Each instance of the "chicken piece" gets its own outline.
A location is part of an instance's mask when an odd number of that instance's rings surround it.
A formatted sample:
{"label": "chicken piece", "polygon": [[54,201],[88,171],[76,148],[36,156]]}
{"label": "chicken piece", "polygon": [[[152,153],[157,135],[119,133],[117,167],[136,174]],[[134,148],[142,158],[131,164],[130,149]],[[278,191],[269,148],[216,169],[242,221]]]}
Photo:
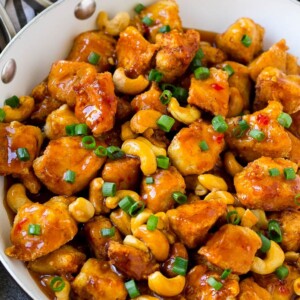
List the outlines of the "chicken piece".
{"label": "chicken piece", "polygon": [[154,180],[154,184],[147,184],[145,178],[142,182],[141,187],[141,197],[146,204],[149,209],[155,213],[160,212],[165,212],[174,206],[175,202],[172,196],[173,192],[180,192],[185,193],[185,184],[184,179],[175,167],[171,166],[166,170],[162,169],[158,169],[155,173],[151,175]]}
{"label": "chicken piece", "polygon": [[[56,194],[65,195],[71,195],[81,190],[89,184],[90,180],[94,178],[106,159],[105,158],[96,156],[94,152],[83,147],[82,146],[81,137],[63,137],[58,139],[50,141],[45,150],[43,155],[34,160],[33,165],[34,171],[36,175],[49,190]],[[64,178],[65,174],[68,170],[75,172],[75,183],[66,182]]]}
{"label": "chicken piece", "polygon": [[[297,165],[291,161],[281,158],[273,159],[269,157],[261,157],[247,165],[242,172],[236,174],[234,178],[234,184],[239,201],[248,208],[253,209],[262,209],[266,211],[278,211],[291,208],[296,208],[295,197],[300,191],[300,178],[297,174],[294,180],[289,180],[285,179],[284,172],[284,168],[290,168],[297,172]],[[269,170],[274,168],[278,169],[280,172],[280,176],[270,176]]]}
{"label": "chicken piece", "polygon": [[291,114],[295,113],[300,110],[300,75],[287,75],[278,69],[271,67],[267,67],[261,72],[257,78],[256,85],[256,94],[254,105],[254,107],[256,110],[262,107],[266,106],[267,102],[271,100],[278,101],[283,105],[283,110],[287,113]]}
{"label": "chicken piece", "polygon": [[198,253],[205,256],[206,259],[211,263],[223,269],[231,269],[233,273],[242,274],[246,274],[250,269],[257,250],[261,247],[262,243],[260,238],[254,231],[249,228],[230,224],[226,224],[221,227],[208,241],[205,246],[201,247]]}
{"label": "chicken piece", "polygon": [[109,263],[105,261],[101,261],[93,258],[88,259],[80,271],[80,272],[72,283],[72,288],[76,295],[76,299],[81,300],[95,300],[99,299],[104,300],[125,300],[127,296],[127,291],[124,284],[122,278],[113,271]]}
{"label": "chicken piece", "polygon": [[59,108],[50,113],[47,118],[46,121],[44,128],[45,133],[48,139],[56,139],[67,135],[65,129],[66,125],[78,124],[79,122],[76,117],[74,113],[69,107],[66,103]]}
{"label": "chicken piece", "polygon": [[163,74],[163,80],[167,82],[172,82],[176,79],[183,75],[189,66],[199,48],[200,36],[199,32],[195,30],[188,30],[184,33],[177,30],[173,30],[166,33],[156,35],[156,42],[159,46],[159,50],[157,54],[155,59],[156,63],[156,69]]}
{"label": "chicken piece", "polygon": [[[262,156],[262,155],[274,158],[281,157],[288,157],[292,147],[291,139],[282,125],[280,125],[277,119],[282,112],[282,105],[276,101],[270,101],[265,109],[256,112],[252,114],[227,119],[228,129],[225,133],[225,138],[226,142],[231,149],[237,152],[238,156],[242,157],[248,161],[252,161]],[[239,123],[242,120],[246,121],[250,128],[241,131]],[[263,134],[259,140],[251,136],[253,132],[252,130],[258,130]]]}
{"label": "chicken piece", "polygon": [[191,83],[189,90],[189,96],[187,100],[189,104],[192,104],[202,109],[210,112],[215,115],[219,115],[226,116],[228,113],[229,98],[229,94],[228,73],[222,70],[214,68],[210,68],[210,76],[206,79],[196,79],[194,75],[192,76]]}
{"label": "chicken piece", "polygon": [[276,68],[285,73],[286,72],[287,52],[288,48],[284,39],[283,39],[278,42],[272,46],[266,51],[261,54],[249,64],[249,68],[250,76],[254,82],[257,78],[261,71],[267,67],[272,67]]}
{"label": "chicken piece", "polygon": [[159,269],[159,265],[150,253],[128,245],[124,245],[118,242],[110,241],[108,248],[108,254],[111,264],[115,266],[117,269],[128,277],[137,280],[147,279],[149,275],[158,270]]}
{"label": "chicken piece", "polygon": [[48,254],[57,249],[71,240],[72,240],[78,231],[76,222],[71,216],[68,211],[68,205],[59,199],[54,199],[43,204],[36,203],[26,204],[19,208],[13,224],[10,236],[12,246],[7,248],[4,252],[10,257],[25,261],[31,261]]}
{"label": "chicken piece", "polygon": [[116,183],[117,189],[120,190],[136,190],[138,186],[139,182],[140,174],[140,160],[135,157],[125,157],[115,160],[110,160],[106,162],[103,168],[101,177],[102,177],[104,181]]}
{"label": "chicken piece", "polygon": [[110,70],[112,66],[109,62],[109,59],[112,59],[115,51],[116,41],[113,37],[100,31],[88,31],[80,34],[75,38],[73,45],[67,59],[73,61],[89,62],[88,57],[93,52],[101,56],[99,60],[95,65],[98,73],[104,72]]}
{"label": "chicken piece", "polygon": [[[189,175],[197,174],[199,175],[212,169],[215,165],[225,145],[224,139],[224,135],[215,131],[211,125],[202,120],[200,120],[193,123],[187,128],[181,129],[173,139],[168,149],[168,155],[170,158],[172,163],[184,176]],[[199,145],[200,141],[206,141],[209,148],[207,151],[202,151]]]}
{"label": "chicken piece", "polygon": [[300,75],[298,69],[298,58],[295,56],[289,53],[287,53],[286,66],[286,74],[289,75]]}
{"label": "chicken piece", "polygon": [[[110,240],[121,242],[122,240],[121,236],[117,228],[114,227],[109,219],[103,216],[97,216],[85,223],[84,227],[84,231],[88,241],[90,247],[96,258],[103,260],[107,259],[107,246]],[[103,237],[101,233],[101,229],[108,229],[113,227],[115,228],[115,234],[111,237]]]}
{"label": "chicken piece", "polygon": [[157,45],[152,44],[145,39],[142,35],[135,27],[129,26],[124,31],[120,33],[120,37],[117,43],[116,49],[117,61],[117,68],[121,67],[124,68],[128,76],[134,78],[146,73],[150,66],[152,58],[158,47]]}
{"label": "chicken piece", "polygon": [[80,83],[90,82],[90,78],[94,78],[97,73],[96,67],[88,63],[82,62],[77,62],[61,60],[54,63],[51,68],[48,78],[48,89],[50,96],[64,103],[67,103],[70,107],[74,107],[76,102],[76,94],[75,87]]}
{"label": "chicken piece", "polygon": [[[262,51],[262,47],[264,34],[265,31],[263,27],[256,23],[250,18],[240,18],[234,23],[223,33],[216,36],[216,43],[217,47],[224,51],[231,57],[238,62],[242,63],[247,64],[252,61],[255,56]],[[248,45],[244,45],[242,40],[248,37],[250,41]]]}
{"label": "chicken piece", "polygon": [[250,277],[245,279],[240,282],[240,292],[237,298],[239,300],[272,300],[272,296],[271,295],[267,290],[259,286],[253,279],[253,278]]}
{"label": "chicken piece", "polygon": [[[238,277],[231,275],[224,280],[222,280],[217,272],[211,271],[204,265],[197,265],[188,273],[186,279],[186,283],[184,291],[184,295],[186,300],[203,300],[201,299],[211,300],[235,299],[239,292],[239,286]],[[210,284],[209,286],[208,279],[211,277],[215,278],[218,281],[223,284],[222,288],[219,290],[214,289]]]}
{"label": "chicken piece", "polygon": [[123,122],[131,118],[133,114],[133,110],[129,101],[123,98],[117,97],[117,106],[116,117],[116,121],[118,121]]}
{"label": "chicken piece", "polygon": [[105,72],[90,76],[89,80],[83,83],[79,83],[76,87],[76,99],[75,114],[78,120],[83,123],[86,123],[91,130],[94,136],[98,136],[112,129],[114,125],[117,108],[117,99],[114,92],[114,86],[111,73]]}
{"label": "chicken piece", "polygon": [[288,158],[292,161],[299,165],[300,167],[300,139],[293,135],[292,133],[288,132],[287,132],[291,140],[292,144],[292,148],[290,153],[289,154]]}
{"label": "chicken piece", "polygon": [[[43,138],[41,130],[37,127],[28,125],[24,125],[16,121],[9,123],[0,123],[0,142],[1,146],[0,151],[0,174],[2,176],[11,174],[18,175],[27,175],[31,172],[31,168],[34,160],[39,154]],[[18,153],[23,153],[22,148],[27,149],[29,156],[29,158],[26,156],[24,160],[18,158]]]}
{"label": "chicken piece", "polygon": [[195,202],[178,206],[176,209],[168,210],[167,214],[170,224],[171,229],[174,231],[183,244],[185,244],[189,248],[194,248],[198,246],[203,242],[206,237],[209,230],[216,222],[218,218],[226,213],[226,205],[220,201],[216,200],[209,201],[195,201]]}
{"label": "chicken piece", "polygon": [[60,248],[46,255],[28,263],[27,268],[39,274],[55,275],[57,274],[61,275],[68,274],[73,274],[78,272],[84,263],[86,259],[86,255],[80,251],[73,247],[69,245],[65,245]]}
{"label": "chicken piece", "polygon": [[300,111],[297,112],[293,114],[291,114],[292,119],[292,123],[289,129],[292,133],[294,135],[298,138],[300,138]]}
{"label": "chicken piece", "polygon": [[219,64],[223,62],[227,59],[227,54],[223,51],[220,49],[213,46],[208,42],[204,41],[200,41],[200,49],[202,49],[204,56],[201,60],[202,65],[210,67],[214,65]]}

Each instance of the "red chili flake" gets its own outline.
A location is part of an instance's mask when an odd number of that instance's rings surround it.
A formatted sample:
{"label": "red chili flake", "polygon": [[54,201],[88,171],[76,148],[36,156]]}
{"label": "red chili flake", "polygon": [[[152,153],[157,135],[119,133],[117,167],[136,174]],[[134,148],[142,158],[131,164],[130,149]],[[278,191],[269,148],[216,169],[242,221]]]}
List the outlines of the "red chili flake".
{"label": "red chili flake", "polygon": [[23,226],[28,220],[27,216],[26,218],[23,219],[15,225],[15,233],[16,233],[20,232],[23,228]]}
{"label": "red chili flake", "polygon": [[270,121],[269,117],[265,115],[261,114],[260,113],[257,117],[257,122],[261,125],[268,125]]}
{"label": "red chili flake", "polygon": [[217,135],[213,135],[213,140],[220,144],[223,140],[224,138],[224,134],[219,134]]}
{"label": "red chili flake", "polygon": [[214,84],[211,84],[211,87],[218,91],[225,89],[224,88],[224,87],[216,83],[212,83]]}

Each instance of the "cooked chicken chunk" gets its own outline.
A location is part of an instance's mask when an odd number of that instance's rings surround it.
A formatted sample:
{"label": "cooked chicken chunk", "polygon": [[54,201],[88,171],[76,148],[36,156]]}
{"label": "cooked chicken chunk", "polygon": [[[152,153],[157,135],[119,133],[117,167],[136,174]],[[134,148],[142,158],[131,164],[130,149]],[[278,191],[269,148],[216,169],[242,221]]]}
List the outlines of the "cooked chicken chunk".
{"label": "cooked chicken chunk", "polygon": [[[11,174],[18,175],[27,175],[31,172],[31,168],[34,160],[39,154],[40,149],[43,139],[41,130],[37,127],[28,125],[24,125],[16,121],[9,123],[0,123],[0,142],[1,146],[0,153],[0,175],[7,175]],[[23,159],[23,151],[28,152],[29,157],[27,157],[27,152]]]}
{"label": "cooked chicken chunk", "polygon": [[292,144],[292,148],[290,153],[289,154],[288,158],[292,161],[299,165],[300,167],[300,139],[293,135],[292,133],[288,132],[287,132],[291,140]]}
{"label": "cooked chicken chunk", "polygon": [[[91,179],[95,177],[97,172],[101,167],[105,160],[105,158],[101,158],[95,155],[93,151],[86,149],[82,146],[81,137],[63,137],[58,139],[50,141],[45,150],[43,155],[34,160],[33,167],[36,175],[49,190],[56,194],[65,195],[71,195],[81,190],[88,185]],[[69,170],[75,172],[75,179],[74,183],[65,181],[64,177]]]}
{"label": "cooked chicken chunk", "polygon": [[75,38],[74,43],[68,56],[67,59],[72,61],[76,61],[89,62],[89,57],[91,53],[95,53],[100,56],[99,61],[95,65],[99,73],[111,70],[111,65],[108,60],[114,56],[114,53],[116,44],[116,40],[111,36],[100,31],[88,31],[80,34]]}
{"label": "cooked chicken chunk", "polygon": [[[187,128],[181,129],[173,139],[168,149],[168,154],[173,165],[184,175],[201,174],[212,169],[215,165],[219,157],[219,155],[225,146],[224,135],[215,131],[211,125],[202,120],[193,123]],[[209,149],[206,151],[202,151],[199,144],[202,140],[207,142]]]}
{"label": "cooked chicken chunk", "polygon": [[261,247],[262,243],[260,237],[252,230],[246,227],[239,226],[230,224],[226,224],[221,227],[208,241],[205,246],[201,247],[198,253],[205,256],[209,262],[223,269],[231,269],[233,273],[242,274],[246,274],[250,269],[257,250]]}
{"label": "cooked chicken chunk", "polygon": [[[255,56],[262,50],[262,46],[264,34],[264,28],[257,24],[252,20],[248,18],[240,18],[234,23],[223,33],[216,36],[216,41],[217,47],[224,51],[231,57],[235,59],[236,61],[247,64],[252,61]],[[243,42],[246,39],[248,43]]]}
{"label": "cooked chicken chunk", "polygon": [[128,120],[133,114],[133,110],[131,106],[131,104],[127,99],[123,98],[117,97],[117,105],[116,118],[116,122],[120,121],[122,122]]}
{"label": "cooked chicken chunk", "polygon": [[[276,101],[270,101],[268,105],[265,109],[256,112],[242,117],[238,117],[227,119],[227,121],[229,128],[225,133],[225,138],[228,145],[232,150],[236,151],[239,156],[242,157],[248,161],[252,161],[262,156],[263,155],[275,158],[278,157],[288,157],[292,147],[291,139],[282,125],[280,125],[277,119],[282,112],[282,105]],[[249,128],[241,131],[239,124],[242,120],[248,124]],[[254,132],[259,133],[260,137],[253,136]]]}
{"label": "cooked chicken chunk", "polygon": [[298,69],[298,58],[295,56],[289,53],[287,53],[286,68],[286,74],[289,75],[300,75]]}
{"label": "cooked chicken chunk", "polygon": [[127,296],[127,291],[125,287],[124,283],[121,277],[116,274],[111,268],[109,262],[103,261],[98,260],[91,257],[83,266],[80,272],[72,283],[72,287],[76,295],[76,299],[81,300],[88,300],[86,299],[94,300],[98,299],[105,300],[125,300]]}
{"label": "cooked chicken chunk", "polygon": [[167,211],[167,215],[169,219],[171,229],[174,231],[184,245],[185,244],[189,248],[194,248],[200,245],[200,243],[204,241],[210,228],[213,226],[220,216],[224,215],[226,211],[226,205],[218,200],[213,200],[209,201],[198,201],[188,204],[181,205],[174,209]]}
{"label": "cooked chicken chunk", "polygon": [[215,115],[221,115],[225,116],[228,114],[229,94],[228,73],[222,70],[214,68],[211,68],[209,77],[206,79],[196,79],[194,75],[192,76],[189,91],[188,103],[194,105]]}
{"label": "cooked chicken chunk", "polygon": [[253,279],[253,278],[250,277],[245,279],[240,282],[240,292],[237,299],[240,300],[272,300],[272,296],[271,295],[268,291],[257,284]]}
{"label": "cooked chicken chunk", "polygon": [[159,46],[159,50],[156,56],[156,69],[163,74],[163,80],[167,82],[172,82],[176,79],[183,75],[189,66],[191,62],[199,48],[200,37],[199,33],[195,30],[188,30],[184,33],[177,30],[173,30],[166,33],[156,35],[156,42]]}
{"label": "cooked chicken chunk", "polygon": [[289,129],[297,138],[300,138],[300,111],[297,112],[293,114],[291,114],[292,119],[292,123]]}
{"label": "cooked chicken chunk", "polygon": [[154,212],[154,213],[163,211],[164,212],[173,207],[175,203],[175,201],[171,195],[175,192],[185,192],[185,184],[184,179],[175,167],[171,166],[168,170],[158,169],[155,173],[151,175],[154,180],[154,184],[147,184],[144,177],[141,186],[141,197],[145,202],[148,208]]}
{"label": "cooked chicken chunk", "polygon": [[114,241],[110,241],[108,248],[108,254],[110,261],[115,267],[129,278],[137,280],[147,279],[149,275],[158,270],[159,269],[159,265],[150,253],[128,245],[124,245]]}
{"label": "cooked chicken chunk", "polygon": [[201,60],[201,64],[204,66],[206,66],[210,67],[217,64],[224,62],[227,58],[227,56],[225,52],[220,49],[213,46],[208,42],[202,41],[200,41],[200,49],[202,49],[204,56]]}

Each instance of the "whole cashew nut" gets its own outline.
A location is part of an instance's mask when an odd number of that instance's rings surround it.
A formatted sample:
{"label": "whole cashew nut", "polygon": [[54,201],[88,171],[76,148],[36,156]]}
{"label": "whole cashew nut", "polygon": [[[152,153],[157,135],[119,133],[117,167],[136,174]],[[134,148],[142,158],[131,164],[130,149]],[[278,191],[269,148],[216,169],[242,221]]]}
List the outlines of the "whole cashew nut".
{"label": "whole cashew nut", "polygon": [[130,121],[128,121],[123,124],[122,123],[121,130],[121,134],[120,136],[122,141],[128,140],[129,139],[133,139],[137,137],[139,135],[135,133],[131,130],[130,123]]}
{"label": "whole cashew nut", "polygon": [[84,198],[83,197],[79,197],[73,202],[69,205],[69,211],[73,218],[78,222],[84,223],[88,221],[93,217],[95,213],[95,209],[91,202]]}
{"label": "whole cashew nut", "polygon": [[140,197],[139,194],[133,191],[129,190],[118,190],[115,196],[110,196],[105,199],[105,204],[107,208],[113,209],[117,207],[119,202],[121,201],[121,199],[127,196],[129,196],[134,199],[133,200],[137,202],[140,201]]}
{"label": "whole cashew nut", "polygon": [[102,187],[104,183],[104,180],[100,177],[93,179],[90,184],[89,191],[89,201],[91,202],[95,209],[95,214],[105,213],[109,212],[109,210],[104,204],[104,197],[102,193]]}
{"label": "whole cashew nut", "polygon": [[120,208],[115,210],[110,214],[110,219],[111,221],[114,225],[122,234],[126,236],[131,234],[131,219],[129,214],[124,211]]}
{"label": "whole cashew nut", "polygon": [[143,211],[134,217],[131,218],[131,230],[134,235],[137,230],[138,230],[140,226],[145,224],[146,223],[148,219],[153,213],[150,209],[146,208]]}
{"label": "whole cashew nut", "polygon": [[126,12],[120,12],[116,14],[114,18],[110,20],[108,20],[108,15],[106,12],[102,11],[98,14],[97,20],[97,24],[99,29],[104,31],[109,34],[115,36],[119,35],[128,26],[130,22],[130,15]]}
{"label": "whole cashew nut", "polygon": [[136,140],[143,142],[150,146],[150,147],[153,151],[156,156],[162,155],[163,156],[167,156],[167,152],[165,148],[159,147],[153,144],[147,139],[143,137],[139,136],[141,137],[137,137]]}
{"label": "whole cashew nut", "polygon": [[227,117],[234,117],[240,115],[243,110],[244,106],[244,101],[239,91],[236,87],[230,87],[230,95],[228,112]]}
{"label": "whole cashew nut", "polygon": [[71,286],[69,282],[70,281],[67,281],[64,277],[64,281],[65,285],[64,288],[60,291],[55,292],[56,299],[59,300],[69,300],[70,298]]}
{"label": "whole cashew nut", "polygon": [[141,241],[132,235],[127,235],[123,241],[124,246],[125,245],[128,245],[136,248],[148,253],[149,251],[149,250],[145,244]]}
{"label": "whole cashew nut", "polygon": [[144,133],[148,128],[157,129],[158,129],[157,121],[162,115],[161,113],[155,110],[150,109],[148,110],[141,110],[136,113],[131,119],[130,122],[130,126],[133,132],[140,133]]}
{"label": "whole cashew nut", "polygon": [[18,209],[25,204],[29,204],[33,202],[26,196],[26,190],[23,184],[17,183],[18,184],[13,184],[8,190],[6,200],[8,205],[12,210],[13,212],[17,213]]}
{"label": "whole cashew nut", "polygon": [[228,189],[228,188],[227,184],[223,178],[212,174],[202,174],[198,176],[198,180],[201,185],[207,189],[211,191],[218,191],[216,190],[227,191]]}
{"label": "whole cashew nut", "polygon": [[205,196],[204,200],[208,201],[218,199],[222,202],[226,204],[234,204],[235,200],[232,194],[226,191],[213,191],[211,192]]}

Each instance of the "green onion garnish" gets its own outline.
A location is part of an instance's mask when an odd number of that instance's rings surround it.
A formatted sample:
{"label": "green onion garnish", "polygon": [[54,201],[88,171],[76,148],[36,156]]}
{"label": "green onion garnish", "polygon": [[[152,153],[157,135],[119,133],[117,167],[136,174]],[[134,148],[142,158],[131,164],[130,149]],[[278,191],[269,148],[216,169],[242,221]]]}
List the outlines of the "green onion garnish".
{"label": "green onion garnish", "polygon": [[236,210],[232,210],[227,213],[226,218],[227,222],[232,224],[237,225],[240,223],[241,219],[237,211]]}
{"label": "green onion garnish", "polygon": [[88,57],[88,62],[94,65],[97,65],[101,57],[98,53],[94,52],[91,52]]}
{"label": "green onion garnish", "polygon": [[166,156],[160,155],[156,157],[157,165],[160,168],[164,169],[168,169],[169,167],[169,158]]}
{"label": "green onion garnish", "polygon": [[252,44],[252,40],[251,37],[245,34],[242,38],[241,41],[244,46],[248,48]]}
{"label": "green onion garnish", "polygon": [[224,280],[231,274],[231,269],[225,269],[221,275],[220,277],[223,281]]}
{"label": "green onion garnish", "polygon": [[127,213],[128,213],[131,207],[135,202],[133,198],[129,196],[125,196],[125,197],[121,199],[121,200],[118,204],[121,209]]}
{"label": "green onion garnish", "polygon": [[152,215],[148,218],[147,223],[147,229],[151,231],[154,231],[157,227],[158,222],[159,218],[157,216],[153,215]]}
{"label": "green onion garnish", "polygon": [[4,105],[8,105],[9,106],[12,108],[16,108],[20,105],[20,101],[18,97],[15,95],[11,97],[6,99],[4,102]]}
{"label": "green onion garnish", "polygon": [[279,176],[280,174],[280,172],[278,168],[273,168],[269,169],[269,175],[273,177]]}
{"label": "green onion garnish", "polygon": [[138,297],[140,294],[140,293],[134,280],[132,278],[132,280],[125,282],[125,286],[129,295],[130,299]]}
{"label": "green onion garnish", "polygon": [[69,183],[73,183],[75,182],[76,174],[75,172],[71,170],[67,170],[64,174],[63,178],[64,180],[65,181]]}
{"label": "green onion garnish", "polygon": [[183,204],[187,202],[187,196],[181,192],[173,192],[172,194],[172,198],[179,204]]}
{"label": "green onion garnish", "polygon": [[233,75],[234,74],[234,70],[231,65],[227,64],[223,67],[223,70],[227,72],[229,77]]}
{"label": "green onion garnish", "polygon": [[285,279],[289,274],[289,271],[287,267],[283,265],[279,267],[275,270],[275,272],[276,276],[281,280]]}
{"label": "green onion garnish", "polygon": [[233,133],[233,135],[237,138],[241,138],[250,127],[248,123],[246,123],[248,122],[242,119],[238,122],[238,126],[234,128]]}
{"label": "green onion garnish", "polygon": [[106,148],[107,152],[107,155],[109,158],[114,160],[117,159],[124,157],[125,155],[124,151],[123,151],[118,147],[114,146],[110,146]]}
{"label": "green onion garnish", "polygon": [[256,129],[252,129],[251,131],[250,129],[249,136],[251,137],[259,142],[263,141],[265,138],[265,134],[260,130]]}
{"label": "green onion garnish", "polygon": [[169,25],[166,25],[162,26],[159,30],[160,33],[166,33],[171,31],[171,29]]}
{"label": "green onion garnish", "polygon": [[151,71],[149,73],[148,78],[150,81],[154,81],[159,83],[162,79],[163,78],[163,74],[157,70],[155,69],[151,69]]}
{"label": "green onion garnish", "polygon": [[0,122],[3,122],[6,116],[6,114],[4,110],[0,108]]}
{"label": "green onion garnish", "polygon": [[112,228],[102,228],[101,231],[101,236],[104,237],[113,237],[115,234],[115,227],[110,227]]}
{"label": "green onion garnish", "polygon": [[146,184],[153,184],[154,182],[154,178],[150,176],[146,177],[145,180]]}
{"label": "green onion garnish", "polygon": [[144,11],[145,7],[143,4],[140,3],[136,5],[134,9],[137,14],[140,14],[143,9]]}
{"label": "green onion garnish", "polygon": [[173,97],[175,97],[178,101],[178,102],[182,104],[186,104],[187,102],[188,94],[188,90],[184,88],[180,87],[176,87],[173,93]]}
{"label": "green onion garnish", "polygon": [[290,115],[286,113],[282,112],[277,119],[278,123],[283,126],[283,127],[288,128],[290,127],[292,123],[292,119]]}
{"label": "green onion garnish", "polygon": [[104,197],[106,197],[115,196],[116,192],[116,183],[112,182],[104,182],[103,186],[102,187],[102,193]]}
{"label": "green onion garnish", "polygon": [[223,133],[228,129],[228,125],[223,117],[224,116],[218,115],[216,116],[212,119],[212,125],[215,131],[220,132],[218,133]]}
{"label": "green onion garnish", "polygon": [[296,178],[296,174],[293,168],[284,168],[284,175],[287,181],[288,180],[294,180]]}
{"label": "green onion garnish", "polygon": [[75,127],[75,135],[87,135],[88,131],[88,126],[86,124],[82,123],[80,124],[76,124]]}
{"label": "green onion garnish", "polygon": [[260,251],[264,253],[268,252],[271,246],[271,241],[264,235],[260,232],[257,232],[257,233],[259,236],[261,240],[262,244],[261,249],[260,247]]}
{"label": "green onion garnish", "polygon": [[209,150],[209,147],[206,141],[204,140],[202,140],[199,144],[199,146],[202,151],[206,151]]}
{"label": "green onion garnish", "polygon": [[157,121],[156,123],[160,129],[161,129],[166,132],[169,132],[174,124],[175,123],[175,119],[167,115],[162,115]]}
{"label": "green onion garnish", "polygon": [[188,264],[188,260],[178,256],[176,256],[173,265],[172,272],[179,275],[185,276],[187,271]]}
{"label": "green onion garnish", "polygon": [[82,139],[82,146],[86,149],[95,149],[96,147],[96,142],[94,137],[92,136],[84,136]]}
{"label": "green onion garnish", "polygon": [[28,231],[29,234],[32,235],[40,235],[41,233],[41,226],[38,224],[29,224]]}
{"label": "green onion garnish", "polygon": [[28,148],[18,148],[16,151],[17,156],[19,160],[23,161],[27,161],[30,160],[30,155],[27,149]]}
{"label": "green onion garnish", "polygon": [[143,23],[148,26],[151,26],[154,22],[154,20],[147,16],[146,16],[142,19],[142,23]]}
{"label": "green onion garnish", "polygon": [[55,276],[50,282],[50,288],[55,292],[59,292],[63,290],[65,286],[65,282],[64,281],[61,277],[57,276]]}
{"label": "green onion garnish", "polygon": [[203,80],[208,78],[210,74],[210,72],[208,68],[206,67],[200,67],[194,70],[194,75],[196,79],[200,79]]}
{"label": "green onion garnish", "polygon": [[294,201],[296,205],[300,205],[300,202],[298,200],[300,197],[300,193],[299,193],[295,195],[294,200]]}
{"label": "green onion garnish", "polygon": [[278,243],[282,242],[282,234],[279,222],[275,220],[270,220],[268,223],[268,234],[270,239]]}
{"label": "green onion garnish", "polygon": [[214,277],[210,277],[207,279],[207,283],[216,290],[220,290],[223,286],[223,284],[215,279]]}
{"label": "green onion garnish", "polygon": [[164,90],[160,96],[160,102],[165,105],[169,103],[172,97],[172,92],[169,90]]}
{"label": "green onion garnish", "polygon": [[95,154],[99,157],[103,157],[107,156],[108,152],[107,154],[107,149],[103,146],[98,146],[94,151]]}
{"label": "green onion garnish", "polygon": [[69,136],[74,136],[75,134],[75,130],[76,124],[69,124],[71,125],[66,125],[65,128],[66,134]]}
{"label": "green onion garnish", "polygon": [[145,207],[145,203],[142,201],[137,201],[139,202],[134,202],[129,209],[128,212],[129,215],[132,216],[132,217],[137,215],[143,211]]}

